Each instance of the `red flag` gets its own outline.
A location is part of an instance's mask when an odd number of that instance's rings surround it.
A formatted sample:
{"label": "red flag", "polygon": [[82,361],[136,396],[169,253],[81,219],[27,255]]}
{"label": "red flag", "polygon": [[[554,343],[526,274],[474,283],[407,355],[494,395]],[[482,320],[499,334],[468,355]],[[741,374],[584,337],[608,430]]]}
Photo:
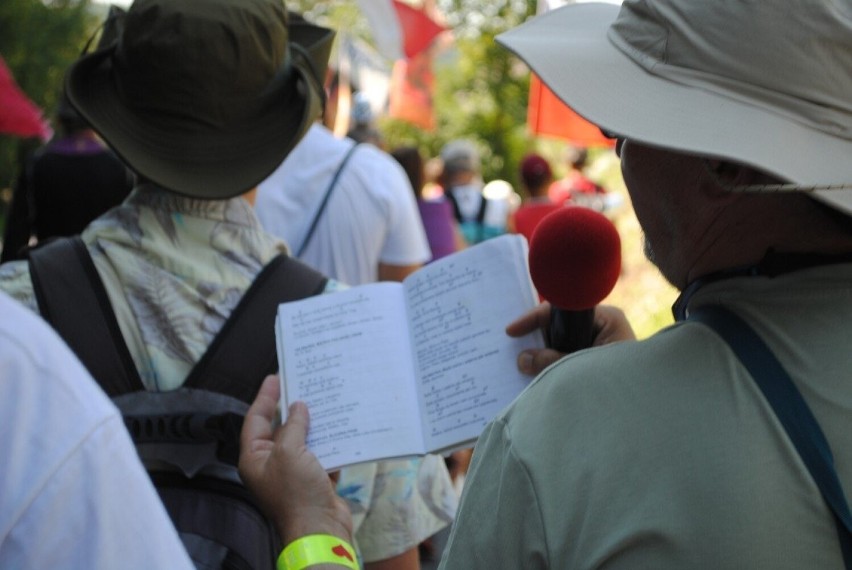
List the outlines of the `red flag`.
{"label": "red flag", "polygon": [[41,110],[23,93],[14,80],[11,73],[2,57],[0,57],[0,133],[6,133],[23,137],[33,137],[37,136],[46,141],[53,135],[48,124],[43,118]]}
{"label": "red flag", "polygon": [[398,0],[392,0],[402,32],[403,42],[403,51],[407,59],[411,59],[425,50],[440,33],[444,32],[445,28],[432,20],[423,10],[415,8]]}
{"label": "red flag", "polygon": [[433,94],[434,76],[432,70],[432,59],[429,51],[425,51],[408,60],[398,60],[394,66],[391,82],[389,116],[406,121],[427,130],[432,130],[435,126],[434,110],[432,92]]}
{"label": "red flag", "polygon": [[568,140],[571,144],[582,147],[597,146],[613,147],[613,141],[604,137],[598,128],[578,115],[560,100],[537,76],[532,74],[530,84],[530,93],[528,109],[528,125],[533,134],[554,136]]}
{"label": "red flag", "polygon": [[358,0],[359,7],[368,20],[377,49],[387,58],[393,60],[405,58],[413,58],[427,49],[438,35],[447,29],[431,19],[423,9],[419,9],[398,0]]}

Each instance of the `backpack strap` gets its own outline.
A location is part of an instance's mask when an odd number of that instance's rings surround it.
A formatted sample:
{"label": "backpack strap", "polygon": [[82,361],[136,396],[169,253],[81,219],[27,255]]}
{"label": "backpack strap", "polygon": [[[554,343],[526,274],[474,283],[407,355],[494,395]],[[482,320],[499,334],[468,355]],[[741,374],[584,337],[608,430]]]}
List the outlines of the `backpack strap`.
{"label": "backpack strap", "polygon": [[[488,200],[483,194],[475,220],[477,231],[476,238],[480,243],[484,238],[484,220],[488,204]],[[464,222],[458,201],[455,196],[452,190],[443,193],[452,206],[455,218],[460,225]]]}
{"label": "backpack strap", "polygon": [[318,294],[323,291],[328,280],[325,276],[294,258],[282,254],[273,259],[258,275],[198,363],[192,370],[184,385],[188,388],[201,388],[229,395],[249,403],[253,400],[264,378],[269,374],[275,373],[278,367],[274,326],[278,304]]}
{"label": "backpack strap", "polygon": [[454,216],[456,220],[459,224],[463,222],[461,211],[457,200],[455,196],[453,191],[451,189],[443,193],[444,195],[451,204],[453,209]]}
{"label": "backpack strap", "polygon": [[325,191],[324,196],[316,213],[301,244],[295,254],[297,258],[301,257],[311,240],[314,234],[319,221],[329,200],[331,194],[336,185],[343,170],[360,143],[355,142],[350,148],[344,156],[329,184]]}
{"label": "backpack strap", "polygon": [[808,405],[786,371],[766,344],[745,321],[730,311],[720,306],[703,306],[693,311],[687,319],[707,325],[726,341],[753,378],[784,428],[833,514],[846,569],[852,569],[852,517],[834,465],[834,459],[829,444]]}
{"label": "backpack strap", "polygon": [[489,201],[483,194],[481,198],[480,207],[476,219],[478,230],[478,238],[479,242],[484,241],[484,220]]}
{"label": "backpack strap", "polygon": [[29,267],[35,295],[42,317],[49,322],[71,348],[108,395],[112,397],[144,388],[111,306],[108,296],[87,248],[79,236],[54,239],[44,245],[29,251]]}

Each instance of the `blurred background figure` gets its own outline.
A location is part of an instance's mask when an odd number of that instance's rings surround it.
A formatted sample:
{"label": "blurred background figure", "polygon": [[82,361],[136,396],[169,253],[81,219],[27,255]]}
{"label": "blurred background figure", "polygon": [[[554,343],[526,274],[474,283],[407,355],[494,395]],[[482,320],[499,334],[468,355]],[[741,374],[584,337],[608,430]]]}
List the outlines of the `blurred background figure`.
{"label": "blurred background figure", "polygon": [[465,242],[454,216],[451,203],[442,196],[438,196],[430,199],[424,198],[424,189],[426,185],[425,167],[422,155],[416,146],[401,146],[391,151],[391,155],[398,161],[407,174],[416,198],[418,207],[432,255],[432,261],[441,258],[465,247]]}
{"label": "blurred background figure", "polygon": [[386,280],[400,281],[432,257],[411,187],[404,171],[387,153],[370,144],[358,144],[348,138],[339,138],[318,121],[276,170],[258,186],[256,212],[265,229],[283,239],[291,248],[295,256],[323,273],[349,285]]}
{"label": "blurred background figure", "polygon": [[442,149],[440,155],[443,167],[439,180],[444,194],[453,206],[454,215],[459,224],[467,244],[472,245],[493,237],[506,233],[511,209],[511,198],[514,193],[510,186],[508,193],[503,185],[493,186],[489,197],[485,195],[481,173],[481,161],[479,152],[470,140],[458,139],[448,142]]}
{"label": "blurred background figure", "polygon": [[548,214],[562,207],[562,203],[553,203],[548,196],[548,191],[553,181],[553,174],[549,162],[539,154],[528,154],[522,161],[520,167],[520,176],[526,196],[518,209],[514,212],[512,225],[515,232],[524,235],[529,241],[537,224]]}
{"label": "blurred background figure", "polygon": [[370,102],[364,93],[356,92],[353,97],[353,104],[351,114],[351,127],[347,133],[348,137],[360,143],[369,143],[379,148],[384,149],[384,142],[380,132],[375,124],[375,119]]}
{"label": "blurred background figure", "polygon": [[606,189],[589,178],[586,173],[588,165],[588,150],[582,147],[572,146],[567,149],[566,160],[569,170],[565,177],[553,183],[548,190],[548,194],[552,202],[559,204],[568,202],[602,211]]}
{"label": "blurred background figure", "polygon": [[16,183],[3,240],[2,262],[24,257],[28,246],[53,237],[79,234],[92,220],[123,201],[133,187],[133,175],[113,152],[102,143],[95,133],[71,106],[63,94],[57,112],[57,135],[45,146],[39,149],[29,158]]}

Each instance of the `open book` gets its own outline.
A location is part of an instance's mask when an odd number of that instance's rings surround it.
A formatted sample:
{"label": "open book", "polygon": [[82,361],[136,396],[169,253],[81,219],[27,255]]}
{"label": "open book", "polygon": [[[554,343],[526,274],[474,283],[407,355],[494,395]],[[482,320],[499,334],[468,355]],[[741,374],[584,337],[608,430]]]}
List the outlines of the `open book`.
{"label": "open book", "polygon": [[545,346],[540,332],[515,339],[506,335],[504,326],[536,305],[537,299],[527,268],[527,242],[519,235],[505,235],[487,241],[427,265],[407,277],[403,283],[385,282],[363,285],[332,294],[320,295],[280,305],[275,325],[282,383],[282,409],[286,412],[289,401],[306,401],[312,418],[307,444],[328,471],[360,462],[445,452],[472,445],[487,423],[524,389],[531,379],[517,371],[516,358],[521,349]]}

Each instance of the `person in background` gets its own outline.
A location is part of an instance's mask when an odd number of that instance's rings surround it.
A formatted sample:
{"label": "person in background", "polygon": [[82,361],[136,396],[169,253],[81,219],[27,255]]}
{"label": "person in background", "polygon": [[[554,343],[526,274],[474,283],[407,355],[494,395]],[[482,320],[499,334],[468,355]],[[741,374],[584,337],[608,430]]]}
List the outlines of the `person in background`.
{"label": "person in background", "polygon": [[77,235],[96,217],[122,202],[133,187],[133,175],[122,162],[101,140],[69,103],[63,93],[57,110],[58,135],[27,160],[16,184],[3,238],[3,249],[0,262],[24,258],[30,241],[43,242],[52,237]]}
{"label": "person in background", "polygon": [[[707,568],[838,569],[852,566],[848,495],[852,483],[852,396],[849,322],[852,316],[852,127],[847,101],[852,88],[852,18],[845,1],[808,0],[787,6],[783,18],[764,0],[628,0],[621,5],[577,4],[553,10],[497,38],[519,54],[563,101],[616,138],[622,172],[645,238],[646,255],[682,294],[675,306],[677,323],[643,340],[601,344],[602,328],[593,347],[562,358],[553,351],[521,354],[518,367],[541,373],[523,394],[490,424],[478,441],[468,481],[442,565],[445,570],[507,568]],[[289,506],[301,527],[288,538],[296,543],[313,528],[327,528],[347,538],[333,509],[334,496],[324,478],[309,476],[316,460],[302,450],[308,410],[294,405],[292,419],[277,435],[271,450],[286,457],[296,454],[304,464],[291,479],[315,483],[309,503]],[[544,306],[508,328],[511,334],[522,334],[547,323],[548,307]],[[726,325],[741,333],[728,336]]]}
{"label": "person in background", "polygon": [[423,222],[432,255],[432,261],[442,258],[465,247],[465,243],[453,214],[451,203],[441,196],[428,200],[423,197],[423,191],[425,187],[425,165],[421,154],[418,148],[413,146],[402,146],[392,150],[390,154],[404,169],[414,191],[421,218]]}
{"label": "person in background", "polygon": [[553,180],[553,175],[549,162],[539,154],[529,154],[521,161],[520,173],[526,196],[519,208],[513,213],[513,223],[514,231],[525,236],[527,240],[531,240],[534,229],[542,219],[548,214],[559,209],[563,205],[552,202],[548,196],[548,190]]}
{"label": "person in background", "polygon": [[375,124],[374,115],[370,101],[363,92],[356,92],[353,97],[353,104],[351,114],[352,121],[351,126],[346,136],[359,143],[369,143],[381,149],[385,148],[383,137]]}
{"label": "person in background", "polygon": [[[127,12],[119,40],[80,58],[70,69],[65,87],[71,104],[137,174],[139,182],[124,203],[95,219],[81,234],[118,321],[118,327],[146,390],[163,391],[179,389],[251,284],[268,263],[289,249],[285,243],[263,229],[253,210],[256,184],[271,174],[321,114],[323,95],[322,78],[334,36],[333,31],[290,18],[281,0],[206,0],[201,11],[196,0],[136,0]],[[411,461],[341,471],[341,491],[353,506],[359,551],[368,568],[396,567],[417,568],[417,543],[450,522],[457,502],[445,473],[436,468],[434,481],[420,476],[420,462]],[[38,308],[27,262],[17,261],[0,265],[0,288],[37,312]],[[413,213],[417,216],[410,190],[400,172]],[[326,292],[337,291],[342,285],[330,279]],[[429,254],[422,238],[423,259]],[[257,334],[275,334],[271,328]]]}
{"label": "person in background", "polygon": [[566,152],[566,161],[570,169],[566,176],[552,183],[548,190],[548,195],[551,201],[558,204],[570,203],[593,208],[599,211],[603,210],[603,202],[606,189],[589,178],[586,173],[588,165],[588,149],[577,146],[569,146]]}
{"label": "person in background", "polygon": [[448,142],[441,150],[442,171],[438,180],[443,190],[443,195],[452,203],[454,215],[459,224],[463,235],[468,245],[473,245],[487,239],[506,233],[511,210],[510,195],[495,199],[489,199],[483,195],[483,181],[481,175],[481,159],[474,143],[468,140],[460,139]]}
{"label": "person in background", "polygon": [[356,144],[353,140],[336,138],[323,124],[316,123],[285,161],[258,186],[256,212],[265,229],[290,244],[297,256],[311,266],[349,285],[388,280],[399,281],[429,260],[431,255],[412,189],[401,166],[386,153],[370,144]]}
{"label": "person in background", "polygon": [[0,292],[0,418],[0,454],[5,459],[0,467],[0,567],[9,569],[80,568],[96,570],[164,568],[187,570],[194,568],[138,456],[119,413],[72,352],[45,322],[6,295]]}

